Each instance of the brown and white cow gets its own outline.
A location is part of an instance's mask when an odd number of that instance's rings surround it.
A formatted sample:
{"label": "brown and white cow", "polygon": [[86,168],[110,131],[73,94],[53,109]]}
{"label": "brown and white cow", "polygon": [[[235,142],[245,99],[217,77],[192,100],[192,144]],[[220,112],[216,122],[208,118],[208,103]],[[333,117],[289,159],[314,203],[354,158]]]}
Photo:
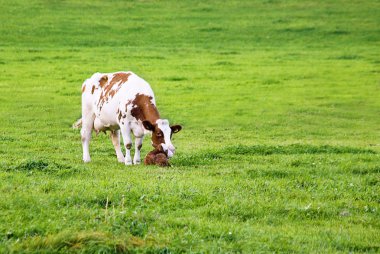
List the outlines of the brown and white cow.
{"label": "brown and white cow", "polygon": [[[85,81],[82,86],[82,125],[81,134],[83,150],[83,162],[90,162],[89,145],[93,128],[97,134],[102,131],[110,130],[112,142],[115,149],[118,161],[123,162],[127,165],[131,165],[132,161],[130,151],[132,146],[131,131],[135,137],[135,152],[133,160],[134,164],[140,164],[140,152],[144,135],[150,132],[152,133],[152,143],[153,147],[162,146],[167,152],[169,157],[173,156],[175,152],[175,148],[171,141],[172,134],[178,132],[183,128],[179,125],[170,126],[169,121],[165,119],[161,119],[156,106],[154,94],[149,84],[144,80],[132,72],[118,72],[114,73],[96,73],[90,78]],[[124,156],[121,150],[120,143],[120,131],[122,136],[126,150],[126,155]]]}

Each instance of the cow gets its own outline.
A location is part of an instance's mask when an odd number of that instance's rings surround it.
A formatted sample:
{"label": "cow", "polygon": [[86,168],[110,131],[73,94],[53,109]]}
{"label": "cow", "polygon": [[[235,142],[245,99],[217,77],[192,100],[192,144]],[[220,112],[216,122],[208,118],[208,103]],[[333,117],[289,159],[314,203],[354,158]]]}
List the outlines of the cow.
{"label": "cow", "polygon": [[[122,71],[113,73],[95,73],[89,79],[85,80],[82,86],[82,118],[77,121],[77,125],[82,124],[81,135],[83,154],[83,162],[90,162],[89,145],[93,129],[96,133],[110,131],[110,135],[116,154],[118,161],[129,165],[141,163],[140,152],[142,145],[144,135],[151,133],[151,141],[154,148],[161,146],[165,149],[169,158],[173,156],[175,152],[175,148],[171,141],[172,134],[178,132],[182,129],[182,125],[174,125],[170,126],[168,119],[161,119],[157,109],[154,94],[149,84],[142,78],[130,71],[126,72]],[[133,133],[135,140],[135,154],[132,162],[131,153],[132,143],[131,133]],[[122,152],[120,145],[120,132],[121,134],[126,151],[125,158]]]}

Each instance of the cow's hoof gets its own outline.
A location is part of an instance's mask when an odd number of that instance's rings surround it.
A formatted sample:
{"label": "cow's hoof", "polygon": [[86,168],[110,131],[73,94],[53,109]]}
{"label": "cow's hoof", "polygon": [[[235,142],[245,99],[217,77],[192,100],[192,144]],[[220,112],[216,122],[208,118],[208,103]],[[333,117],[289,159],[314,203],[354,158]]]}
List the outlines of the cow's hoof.
{"label": "cow's hoof", "polygon": [[125,162],[125,159],[123,158],[118,158],[118,162],[123,163]]}
{"label": "cow's hoof", "polygon": [[132,165],[132,161],[125,161],[125,165],[126,165],[129,166],[127,165]]}
{"label": "cow's hoof", "polygon": [[137,165],[141,163],[141,161],[139,160],[134,160],[134,164]]}
{"label": "cow's hoof", "polygon": [[89,158],[83,158],[83,161],[84,163],[88,163],[92,160]]}

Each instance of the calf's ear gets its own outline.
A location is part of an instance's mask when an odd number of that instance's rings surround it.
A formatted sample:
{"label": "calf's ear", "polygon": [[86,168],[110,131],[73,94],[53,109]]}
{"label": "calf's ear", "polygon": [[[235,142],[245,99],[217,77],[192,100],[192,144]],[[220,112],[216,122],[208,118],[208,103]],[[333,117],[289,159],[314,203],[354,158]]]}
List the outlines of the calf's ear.
{"label": "calf's ear", "polygon": [[142,123],[145,129],[150,131],[154,131],[154,127],[150,121],[146,120],[145,119]]}
{"label": "calf's ear", "polygon": [[170,127],[172,131],[172,133],[176,133],[180,131],[182,128],[182,126],[180,125],[174,125]]}

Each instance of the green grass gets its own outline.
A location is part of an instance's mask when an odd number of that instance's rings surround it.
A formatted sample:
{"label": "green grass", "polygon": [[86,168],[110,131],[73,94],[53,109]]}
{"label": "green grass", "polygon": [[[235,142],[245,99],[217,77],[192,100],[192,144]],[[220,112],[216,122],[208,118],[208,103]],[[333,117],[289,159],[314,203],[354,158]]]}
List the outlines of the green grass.
{"label": "green grass", "polygon": [[[217,253],[252,252],[341,253],[380,252],[380,36],[379,1],[108,1],[15,1],[11,3],[0,1],[0,253],[19,252],[49,253],[54,252],[105,253],[127,252],[160,253]],[[182,124],[184,129],[172,140],[178,150],[170,168],[138,166],[128,167],[118,163],[109,137],[103,134],[93,138],[91,145],[92,163],[83,165],[79,130],[71,130],[71,125],[80,115],[81,83],[95,72],[111,72],[120,70],[132,70],[153,85],[160,114],[174,124]],[[151,148],[146,136],[142,154],[146,154]]]}

